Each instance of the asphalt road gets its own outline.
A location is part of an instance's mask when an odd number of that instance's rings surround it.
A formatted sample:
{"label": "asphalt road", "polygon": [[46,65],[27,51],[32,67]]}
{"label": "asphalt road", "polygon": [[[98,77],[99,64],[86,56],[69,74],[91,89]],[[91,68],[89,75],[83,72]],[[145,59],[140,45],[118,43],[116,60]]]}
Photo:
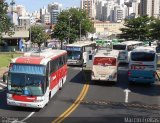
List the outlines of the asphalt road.
{"label": "asphalt road", "polygon": [[[14,123],[19,121],[27,123],[50,123],[56,119],[72,105],[77,98],[81,92],[86,82],[90,83],[89,84],[89,88],[80,104],[72,111],[68,117],[63,118],[63,122],[71,123],[72,122],[99,122],[110,123],[115,122],[113,123],[133,122],[134,118],[138,118],[143,121],[146,120],[149,122],[147,118],[154,117],[154,119],[148,119],[152,122],[153,121],[160,122],[159,116],[160,118],[160,83],[156,82],[155,84],[151,85],[130,85],[127,80],[127,66],[123,66],[119,68],[119,77],[117,83],[99,82],[94,82],[90,80],[90,73],[82,71],[81,68],[75,67],[69,67],[68,77],[66,82],[63,87],[63,89],[58,92],[51,100],[47,106],[40,110],[27,108],[7,106],[6,101],[6,91],[5,89],[0,92],[0,98],[1,96],[0,105],[0,114],[1,118],[0,121],[4,122],[6,121],[10,121]],[[131,90],[128,94],[128,100],[127,98],[128,103],[125,103],[126,97],[125,89]]]}

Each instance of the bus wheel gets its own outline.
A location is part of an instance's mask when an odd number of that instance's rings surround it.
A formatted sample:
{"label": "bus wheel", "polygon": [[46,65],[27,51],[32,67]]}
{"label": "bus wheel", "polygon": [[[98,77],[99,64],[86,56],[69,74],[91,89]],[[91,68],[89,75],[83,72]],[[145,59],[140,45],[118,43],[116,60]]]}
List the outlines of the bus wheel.
{"label": "bus wheel", "polygon": [[51,91],[49,94],[49,100],[48,103],[51,99]]}
{"label": "bus wheel", "polygon": [[59,90],[61,90],[63,85],[63,81],[64,80],[60,81],[59,86]]}

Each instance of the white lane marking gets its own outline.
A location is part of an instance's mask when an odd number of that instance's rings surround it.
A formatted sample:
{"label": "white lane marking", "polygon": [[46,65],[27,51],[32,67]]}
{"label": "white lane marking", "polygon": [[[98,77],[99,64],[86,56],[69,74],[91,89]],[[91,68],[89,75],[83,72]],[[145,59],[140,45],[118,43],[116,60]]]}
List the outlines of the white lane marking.
{"label": "white lane marking", "polygon": [[126,89],[124,90],[125,94],[125,103],[128,103],[128,98],[129,92],[132,92],[128,89]]}
{"label": "white lane marking", "polygon": [[23,122],[32,116],[35,112],[31,112],[27,117],[20,121]]}
{"label": "white lane marking", "polygon": [[3,87],[7,87],[7,85],[2,83],[0,83],[0,85],[5,86]]}

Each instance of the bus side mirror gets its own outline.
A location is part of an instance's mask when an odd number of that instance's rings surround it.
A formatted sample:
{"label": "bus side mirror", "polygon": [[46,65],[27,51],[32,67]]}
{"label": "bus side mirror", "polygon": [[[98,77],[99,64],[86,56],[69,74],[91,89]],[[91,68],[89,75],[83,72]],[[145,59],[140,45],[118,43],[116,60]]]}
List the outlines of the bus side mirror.
{"label": "bus side mirror", "polygon": [[3,82],[7,83],[8,76],[8,72],[5,72],[3,75]]}

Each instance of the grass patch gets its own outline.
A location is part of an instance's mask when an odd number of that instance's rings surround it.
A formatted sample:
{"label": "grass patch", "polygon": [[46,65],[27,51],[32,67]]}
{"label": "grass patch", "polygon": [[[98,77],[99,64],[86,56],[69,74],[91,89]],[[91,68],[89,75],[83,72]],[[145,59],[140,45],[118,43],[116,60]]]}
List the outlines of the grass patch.
{"label": "grass patch", "polygon": [[8,53],[6,54],[0,54],[0,68],[5,67],[7,67],[9,64],[12,58],[13,58],[23,55],[21,54],[12,53]]}

